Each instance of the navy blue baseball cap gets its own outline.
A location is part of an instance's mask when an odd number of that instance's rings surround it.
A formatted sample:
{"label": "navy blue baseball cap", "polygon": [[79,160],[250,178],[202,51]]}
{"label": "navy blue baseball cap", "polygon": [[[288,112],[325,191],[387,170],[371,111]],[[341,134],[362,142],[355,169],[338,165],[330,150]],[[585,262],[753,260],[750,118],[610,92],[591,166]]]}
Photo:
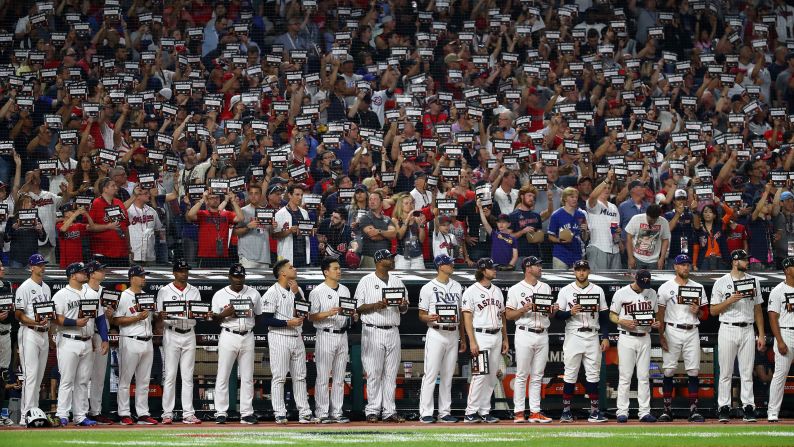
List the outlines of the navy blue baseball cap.
{"label": "navy blue baseball cap", "polygon": [[71,277],[71,275],[81,272],[86,272],[87,268],[85,264],[81,262],[76,262],[69,264],[66,269],[66,276],[67,278]]}
{"label": "navy blue baseball cap", "polygon": [[679,254],[679,255],[675,257],[674,262],[675,265],[690,264],[691,264],[691,260],[689,256],[686,254]]}
{"label": "navy blue baseball cap", "polygon": [[91,274],[97,271],[102,270],[106,268],[106,265],[99,262],[99,261],[94,260],[89,262],[86,265],[86,272],[87,274]]}
{"label": "navy blue baseball cap", "polygon": [[440,254],[434,258],[434,264],[437,270],[440,266],[445,265],[452,265],[454,264],[454,260],[449,256],[445,254]]}
{"label": "navy blue baseball cap", "polygon": [[635,278],[638,286],[643,290],[651,288],[651,272],[645,269],[640,269],[636,274]]}
{"label": "navy blue baseball cap", "polygon": [[585,269],[590,270],[589,262],[586,260],[579,260],[574,263],[573,268],[574,270]]}
{"label": "navy blue baseball cap", "polygon": [[731,259],[734,260],[745,260],[749,258],[749,257],[746,251],[742,249],[737,249],[731,252]]}
{"label": "navy blue baseball cap", "polygon": [[480,270],[495,269],[495,265],[494,261],[490,258],[482,258],[477,261],[477,270]]}
{"label": "navy blue baseball cap", "polygon": [[396,256],[391,251],[387,249],[380,249],[375,252],[374,257],[374,261],[377,263],[385,259],[390,259]]}
{"label": "navy blue baseball cap", "polygon": [[176,259],[173,264],[173,266],[172,270],[175,271],[186,270],[190,270],[191,266],[183,259]]}
{"label": "navy blue baseball cap", "polygon": [[522,265],[522,270],[524,270],[529,267],[531,266],[538,265],[542,265],[542,262],[543,263],[541,259],[535,256],[528,256],[523,260]]}
{"label": "navy blue baseball cap", "polygon": [[239,263],[234,263],[230,268],[229,272],[229,276],[246,276],[246,271],[244,267]]}
{"label": "navy blue baseball cap", "polygon": [[28,265],[44,265],[48,264],[48,261],[40,254],[37,253],[30,256],[29,259]]}
{"label": "navy blue baseball cap", "polygon": [[129,268],[128,273],[128,277],[142,276],[146,276],[148,274],[142,266],[138,265],[133,265]]}

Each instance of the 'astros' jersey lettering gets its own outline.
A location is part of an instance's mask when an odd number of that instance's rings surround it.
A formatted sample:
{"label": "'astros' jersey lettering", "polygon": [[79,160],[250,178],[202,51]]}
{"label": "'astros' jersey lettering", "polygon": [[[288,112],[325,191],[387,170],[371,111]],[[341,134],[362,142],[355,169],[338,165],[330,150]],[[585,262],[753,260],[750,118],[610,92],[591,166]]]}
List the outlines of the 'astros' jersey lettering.
{"label": "'astros' jersey lettering", "polygon": [[51,301],[51,292],[49,286],[45,283],[38,284],[29,277],[17,289],[15,297],[15,309],[23,311],[28,318],[35,320],[34,303]]}
{"label": "'astros' jersey lettering", "polygon": [[[668,323],[686,325],[699,325],[699,319],[697,315],[692,313],[688,305],[678,303],[679,287],[681,286],[675,282],[675,279],[671,279],[662,284],[658,290],[658,307],[665,307],[664,321]],[[699,287],[701,290],[701,296],[699,304],[701,307],[708,305],[708,300],[702,285],[689,279],[684,287]]]}
{"label": "'astros' jersey lettering", "polygon": [[[561,289],[558,295],[557,303],[561,311],[570,311],[578,302],[578,295],[583,294],[595,294],[599,295],[599,311],[603,311],[608,309],[606,302],[604,293],[601,287],[589,282],[587,286],[580,289],[574,281]],[[597,336],[597,332],[599,328],[599,316],[597,312],[581,312],[576,315],[569,318],[566,323],[566,333],[572,333],[582,337]],[[578,332],[578,328],[591,328],[596,330],[590,332]]]}
{"label": "'astros' jersey lettering", "polygon": [[501,329],[502,325],[502,315],[504,311],[504,297],[501,290],[493,284],[486,288],[478,282],[468,287],[463,295],[462,302],[462,311],[471,312],[473,317],[473,327],[484,329]]}
{"label": "'astros' jersey lettering", "polygon": [[[350,291],[346,286],[339,284],[335,290],[326,284],[322,283],[315,287],[309,294],[309,300],[311,304],[310,313],[316,313],[325,312],[335,307],[341,307],[340,298],[351,298]],[[324,328],[338,330],[347,326],[349,317],[338,314],[318,321],[313,322],[315,328],[320,329]]]}
{"label": "'astros' jersey lettering", "polygon": [[[513,310],[519,310],[529,303],[533,303],[533,298],[536,293],[541,294],[551,295],[551,289],[549,285],[539,280],[534,286],[526,282],[526,280],[523,280],[512,286],[508,291],[506,308]],[[531,310],[515,321],[517,326],[526,326],[535,329],[547,329],[550,325],[549,315],[537,312]]]}
{"label": "'astros' jersey lettering", "polygon": [[[458,322],[460,322],[460,313],[463,290],[462,286],[457,281],[450,279],[445,283],[440,282],[435,278],[424,285],[420,290],[419,303],[419,309],[427,312],[431,315],[437,314],[436,305],[453,305],[457,307],[456,317]],[[458,323],[443,323],[443,325],[453,325]],[[437,324],[432,322],[431,326]]]}
{"label": "'astros' jersey lettering", "polygon": [[[163,287],[158,291],[157,298],[157,311],[161,313],[164,309],[164,303],[183,302],[188,311],[189,301],[195,301],[200,302],[201,298],[200,293],[197,288],[188,284],[182,291],[171,282],[167,286]],[[163,321],[170,327],[182,330],[188,330],[196,326],[196,320],[184,318],[181,319],[167,318]]]}
{"label": "'astros' jersey lettering", "polygon": [[[279,283],[273,283],[268,289],[262,297],[263,305],[262,313],[272,313],[274,318],[286,321],[295,318],[295,304],[296,296],[302,299],[303,295],[300,289],[298,294],[293,293],[291,290],[283,288]],[[270,333],[291,336],[296,336],[302,333],[302,326],[294,327],[287,326],[279,327],[271,327],[268,328]]]}
{"label": "'astros' jersey lettering", "polygon": [[[356,288],[355,297],[357,307],[367,304],[372,304],[383,300],[383,288],[405,288],[403,281],[393,274],[389,274],[388,282],[383,281],[373,272],[363,277]],[[361,315],[361,319],[362,323],[380,326],[398,326],[400,323],[400,312],[398,306],[389,306],[383,309]],[[404,295],[407,297],[407,288]]]}
{"label": "'astros' jersey lettering", "polygon": [[[53,301],[55,304],[56,315],[62,315],[68,319],[76,320],[79,318],[81,301],[84,297],[84,291],[74,289],[68,285],[57,292],[53,297]],[[92,337],[94,333],[94,318],[90,318],[85,327],[71,326],[63,326],[59,327],[59,332],[84,337]]]}
{"label": "'astros' jersey lettering", "polygon": [[[618,314],[620,319],[629,320],[636,319],[635,315],[639,313],[650,313],[655,315],[657,308],[657,293],[652,289],[646,289],[638,293],[630,287],[632,285],[627,285],[615,292],[611,302],[610,311]],[[638,325],[632,332],[643,333],[648,333],[652,330],[650,326],[642,326]]]}
{"label": "'astros' jersey lettering", "polygon": [[740,278],[733,278],[730,272],[717,279],[712,288],[711,305],[715,305],[723,302],[735,292],[734,287],[734,281],[749,279],[754,279],[755,283],[755,296],[748,298],[743,298],[730,306],[719,315],[719,321],[729,323],[750,323],[754,322],[754,305],[764,303],[761,293],[760,280],[756,277],[745,274]]}
{"label": "'astros' jersey lettering", "polygon": [[255,316],[260,315],[263,311],[263,307],[262,298],[258,291],[246,285],[245,284],[239,293],[235,292],[228,286],[218,291],[213,295],[211,307],[213,314],[219,314],[224,311],[224,307],[230,304],[232,300],[247,300],[250,304],[251,312],[250,316],[238,318],[234,314],[221,320],[221,327],[240,332],[249,331],[253,330],[255,323]]}
{"label": "'astros' jersey lettering", "polygon": [[794,327],[794,287],[789,286],[784,282],[780,282],[771,292],[769,298],[768,311],[776,312],[779,316],[779,326],[784,327]]}

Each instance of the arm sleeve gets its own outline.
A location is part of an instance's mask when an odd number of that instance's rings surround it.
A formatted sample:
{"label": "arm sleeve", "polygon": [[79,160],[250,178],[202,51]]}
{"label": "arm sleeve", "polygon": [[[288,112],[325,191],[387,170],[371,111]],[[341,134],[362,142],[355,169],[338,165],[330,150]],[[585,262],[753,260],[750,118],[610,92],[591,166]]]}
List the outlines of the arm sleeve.
{"label": "arm sleeve", "polygon": [[100,337],[103,342],[108,342],[108,328],[106,318],[104,314],[96,318],[96,324]]}
{"label": "arm sleeve", "polygon": [[287,321],[278,319],[274,317],[275,313],[263,313],[261,321],[265,326],[274,327],[287,327]]}
{"label": "arm sleeve", "polygon": [[562,321],[566,320],[571,317],[571,312],[569,311],[557,311],[556,315],[555,313],[555,318]]}
{"label": "arm sleeve", "polygon": [[599,313],[599,323],[601,331],[601,340],[609,338],[609,328],[611,324],[609,317],[609,310],[605,310],[600,312]]}

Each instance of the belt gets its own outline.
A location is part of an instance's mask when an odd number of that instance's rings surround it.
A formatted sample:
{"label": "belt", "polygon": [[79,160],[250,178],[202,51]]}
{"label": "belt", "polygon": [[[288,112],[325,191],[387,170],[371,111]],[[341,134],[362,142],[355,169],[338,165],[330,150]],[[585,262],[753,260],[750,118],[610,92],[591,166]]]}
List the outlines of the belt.
{"label": "belt", "polygon": [[476,332],[491,334],[495,334],[499,332],[500,332],[501,329],[492,329],[476,328],[475,331]]}
{"label": "belt", "polygon": [[696,325],[686,325],[682,324],[666,323],[668,327],[669,326],[674,327],[680,329],[686,330],[690,330],[694,329],[698,326]]}
{"label": "belt", "polygon": [[193,330],[191,329],[182,329],[170,326],[169,325],[168,329],[181,334],[186,334],[191,332]]}
{"label": "belt", "polygon": [[25,326],[26,327],[37,332],[47,332],[48,330],[48,329],[43,327]]}
{"label": "belt", "polygon": [[364,326],[374,328],[386,330],[392,329],[398,327],[396,326],[381,326],[365,323]]}
{"label": "belt", "polygon": [[721,324],[724,324],[739,327],[746,327],[752,325],[752,323],[748,323],[744,322],[740,323],[728,322],[724,322]]}
{"label": "belt", "polygon": [[[793,330],[794,330],[794,327],[779,327],[780,329]],[[4,335],[5,333],[9,333],[7,332],[3,333],[1,332],[0,331],[0,335]]]}
{"label": "belt", "polygon": [[71,334],[62,334],[62,336],[66,338],[85,342],[91,340],[91,337],[82,337],[77,335]]}
{"label": "belt", "polygon": [[252,331],[238,331],[234,330],[224,327],[224,331],[233,333],[238,335],[243,336],[247,335],[247,334]]}
{"label": "belt", "polygon": [[324,332],[338,334],[342,334],[347,332],[347,329],[335,329],[325,328],[321,328],[321,331]]}
{"label": "belt", "polygon": [[582,327],[577,329],[577,332],[595,332],[595,329],[593,328],[586,327]]}
{"label": "belt", "polygon": [[270,333],[267,335],[275,335],[288,337],[295,338],[299,337],[299,335],[293,335],[278,333]]}
{"label": "belt", "polygon": [[526,326],[517,326],[517,329],[521,330],[538,334],[544,333],[546,329],[537,329]]}
{"label": "belt", "polygon": [[642,333],[626,331],[620,330],[619,333],[622,334],[629,335],[637,337],[643,337],[649,334],[647,333]]}
{"label": "belt", "polygon": [[147,342],[148,341],[152,340],[152,338],[151,336],[147,337],[135,336],[126,336],[126,337],[134,340]]}
{"label": "belt", "polygon": [[3,336],[8,334],[12,331],[8,330],[6,331],[0,331],[0,336]]}
{"label": "belt", "polygon": [[457,331],[457,326],[451,325],[435,325],[430,327],[434,328],[433,329],[445,331]]}

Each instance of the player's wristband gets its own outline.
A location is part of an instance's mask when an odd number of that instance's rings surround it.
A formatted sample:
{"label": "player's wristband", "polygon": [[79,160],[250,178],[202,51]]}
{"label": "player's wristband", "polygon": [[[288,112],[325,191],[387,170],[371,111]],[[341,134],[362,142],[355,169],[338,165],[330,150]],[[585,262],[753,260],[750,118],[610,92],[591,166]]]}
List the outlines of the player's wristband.
{"label": "player's wristband", "polygon": [[76,326],[76,320],[67,318],[65,318],[63,324],[63,326],[68,327],[72,327]]}

